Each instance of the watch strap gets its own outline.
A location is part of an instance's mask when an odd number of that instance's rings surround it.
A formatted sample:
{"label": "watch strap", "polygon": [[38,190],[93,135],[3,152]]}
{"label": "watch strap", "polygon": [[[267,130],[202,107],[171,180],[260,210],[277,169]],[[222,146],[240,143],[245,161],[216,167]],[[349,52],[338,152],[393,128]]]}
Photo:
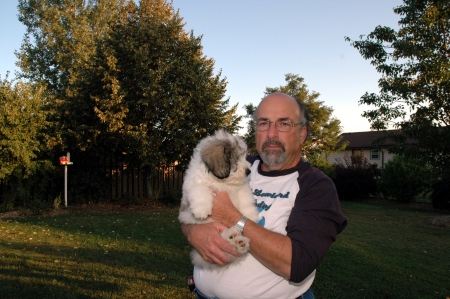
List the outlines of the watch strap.
{"label": "watch strap", "polygon": [[242,233],[244,229],[245,224],[247,220],[247,217],[243,216],[242,217],[236,224],[235,227],[237,227],[240,231]]}

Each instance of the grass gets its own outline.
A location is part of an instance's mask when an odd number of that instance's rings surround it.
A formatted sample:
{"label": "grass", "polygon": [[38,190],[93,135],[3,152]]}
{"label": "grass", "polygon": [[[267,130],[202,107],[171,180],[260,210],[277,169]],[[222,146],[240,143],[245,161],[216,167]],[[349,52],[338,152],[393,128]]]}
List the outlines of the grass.
{"label": "grass", "polygon": [[[188,256],[190,248],[181,233],[176,218],[178,210],[165,208],[146,211],[98,212],[72,213],[56,216],[29,216],[21,218],[0,219],[0,298],[196,298],[187,290],[186,281],[192,270]],[[444,299],[450,296],[450,227],[440,227],[429,225],[427,220],[443,213],[396,208],[391,206],[376,204],[343,202],[342,206],[350,224],[332,247],[318,270],[313,289],[317,299],[362,298],[400,298],[415,299],[437,298]]]}
{"label": "grass", "polygon": [[191,273],[191,267],[188,256],[190,249],[183,237],[176,219],[177,212],[174,208],[154,211],[131,211],[107,213],[70,214],[51,217],[32,217],[4,220],[0,220],[0,298],[193,298],[186,285],[187,278]]}
{"label": "grass", "polygon": [[317,273],[316,281],[313,287],[317,298],[406,298],[411,299],[438,298],[445,299],[450,297],[450,227],[439,227],[428,224],[428,220],[441,214],[435,212],[415,210],[377,204],[343,202],[342,207],[350,223],[329,251]]}

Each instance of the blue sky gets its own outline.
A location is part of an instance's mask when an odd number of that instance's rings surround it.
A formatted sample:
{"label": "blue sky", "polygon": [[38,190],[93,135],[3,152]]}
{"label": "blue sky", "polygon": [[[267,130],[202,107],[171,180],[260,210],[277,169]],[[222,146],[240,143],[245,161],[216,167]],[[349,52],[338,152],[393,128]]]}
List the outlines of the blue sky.
{"label": "blue sky", "polygon": [[[257,105],[263,96],[266,87],[277,87],[285,84],[285,74],[292,73],[302,76],[309,90],[320,93],[319,100],[334,109],[334,116],[340,120],[343,132],[355,132],[371,130],[368,121],[360,114],[371,107],[358,105],[359,98],[367,91],[378,93],[378,81],[380,74],[344,39],[345,35],[356,41],[363,34],[369,34],[377,25],[388,26],[397,30],[400,17],[393,12],[393,8],[403,3],[399,0],[323,0],[317,1],[295,0],[220,0],[173,0],[173,5],[184,19],[186,31],[193,30],[196,36],[202,35],[203,54],[214,59],[216,71],[222,70],[222,76],[227,78],[228,83],[226,96],[230,98],[230,104],[239,103],[239,114],[246,114],[242,105],[252,103]],[[7,71],[11,72],[9,79],[14,78],[15,64],[16,59],[14,51],[19,49],[26,28],[17,19],[17,0],[0,0],[1,7],[0,14],[0,75],[3,80]]]}

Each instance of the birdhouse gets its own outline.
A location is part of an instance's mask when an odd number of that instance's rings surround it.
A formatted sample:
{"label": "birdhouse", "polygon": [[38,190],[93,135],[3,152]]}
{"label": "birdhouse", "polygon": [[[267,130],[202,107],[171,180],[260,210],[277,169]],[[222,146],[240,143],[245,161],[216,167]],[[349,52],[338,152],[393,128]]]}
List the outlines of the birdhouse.
{"label": "birdhouse", "polygon": [[60,165],[68,165],[69,163],[68,158],[66,156],[62,156],[61,158],[60,156]]}

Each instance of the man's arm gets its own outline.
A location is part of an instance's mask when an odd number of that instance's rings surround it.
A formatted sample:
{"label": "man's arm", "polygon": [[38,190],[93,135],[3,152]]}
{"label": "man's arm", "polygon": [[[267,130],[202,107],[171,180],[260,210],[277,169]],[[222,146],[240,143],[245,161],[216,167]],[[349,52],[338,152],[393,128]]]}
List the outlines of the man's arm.
{"label": "man's arm", "polygon": [[[292,243],[289,237],[270,231],[247,219],[244,229],[243,234],[251,240],[250,249],[251,254],[270,270],[287,279],[290,277],[292,253]],[[212,218],[222,223],[227,227],[234,226],[240,219],[242,215],[233,205],[227,193],[221,192],[216,192],[212,214]]]}
{"label": "man's arm", "polygon": [[220,235],[227,227],[218,222],[210,222],[212,223],[200,224],[182,224],[181,227],[182,232],[188,241],[200,254],[205,260],[219,265],[223,265],[229,262],[229,257],[224,253],[226,252],[239,257],[239,253],[226,241]]}

